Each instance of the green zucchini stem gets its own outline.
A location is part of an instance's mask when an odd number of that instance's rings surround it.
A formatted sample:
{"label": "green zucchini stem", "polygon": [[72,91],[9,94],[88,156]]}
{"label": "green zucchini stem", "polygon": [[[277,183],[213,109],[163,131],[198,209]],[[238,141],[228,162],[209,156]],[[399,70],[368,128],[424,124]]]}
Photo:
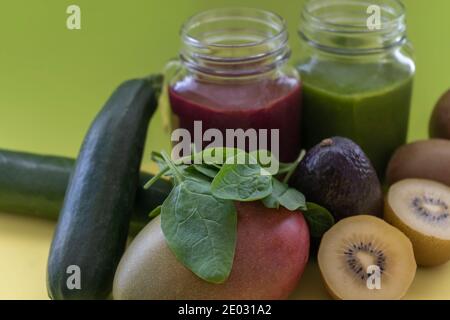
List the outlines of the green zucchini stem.
{"label": "green zucchini stem", "polygon": [[160,179],[170,170],[169,166],[167,166],[159,171],[159,173],[154,176],[144,185],[144,189],[149,189],[154,183]]}

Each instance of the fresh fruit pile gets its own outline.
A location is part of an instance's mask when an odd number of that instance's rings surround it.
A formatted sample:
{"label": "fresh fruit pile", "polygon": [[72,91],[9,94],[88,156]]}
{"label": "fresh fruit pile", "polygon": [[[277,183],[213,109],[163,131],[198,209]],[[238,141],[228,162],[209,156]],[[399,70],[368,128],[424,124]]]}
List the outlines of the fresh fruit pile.
{"label": "fresh fruit pile", "polygon": [[[376,215],[378,210],[362,209],[357,200],[346,214],[334,208],[334,199],[339,196],[330,196],[330,188],[322,186],[340,182],[340,170],[334,169],[335,163],[322,164],[323,154],[309,162],[320,168],[325,167],[321,177],[313,180],[320,183],[321,188],[307,182],[309,175],[320,174],[308,167],[308,163],[300,164],[298,181],[294,181],[307,196],[311,192],[322,200],[317,202],[330,209],[337,219],[350,215],[363,214],[341,220],[325,234],[321,242],[318,255],[319,266],[327,289],[335,299],[398,299],[403,297],[414,279],[416,264],[427,267],[439,265],[450,261],[450,139],[450,90],[438,101],[430,121],[430,140],[416,142],[400,147],[391,158],[386,173],[386,182],[390,187],[385,198],[384,211],[384,221],[364,214]],[[363,188],[356,179],[362,175],[354,170],[346,178],[355,181],[356,194],[365,195],[358,200],[369,203],[373,197],[367,196],[367,185]],[[349,198],[354,196],[350,189],[338,188]],[[373,288],[371,281],[377,277],[381,288]],[[372,181],[374,193],[378,195],[377,189]],[[379,272],[368,272],[374,266]],[[329,143],[323,141],[320,148]],[[326,176],[334,177],[327,181]]]}
{"label": "fresh fruit pile", "polygon": [[[324,140],[300,156],[294,163],[279,163],[280,170],[274,175],[269,173],[259,159],[261,151],[248,153],[238,149],[210,148],[178,160],[171,159],[165,152],[153,153],[152,157],[161,169],[155,176],[138,173],[148,123],[156,108],[162,79],[157,76],[126,82],[118,88],[92,124],[77,160],[5,151],[0,151],[0,208],[11,212],[35,214],[56,219],[61,208],[61,215],[50,253],[47,276],[49,295],[55,299],[105,299],[112,294],[114,299],[287,299],[299,282],[310,256],[316,254],[309,244],[320,243],[317,258],[324,284],[334,299],[400,299],[405,295],[414,279],[417,265],[429,267],[446,263],[450,257],[450,90],[439,100],[430,122],[431,139],[402,146],[393,155],[386,172],[387,193],[384,197],[379,178],[366,154],[355,142],[343,137],[332,137]],[[75,291],[67,288],[67,268],[74,265],[83,267],[83,287]],[[129,225],[138,234],[125,251],[125,244]]]}
{"label": "fresh fruit pile", "polygon": [[[164,175],[171,177],[175,187],[161,206],[150,214],[159,217],[135,239],[121,261],[115,278],[113,296],[117,299],[209,299],[280,299],[287,298],[299,281],[308,260],[310,239],[309,228],[320,237],[333,223],[332,215],[318,205],[306,202],[303,194],[270,175],[258,161],[258,156],[237,149],[221,148],[212,148],[193,155],[187,165],[184,158],[174,162],[165,152],[153,154],[153,159],[158,162],[161,170],[147,185],[149,187]],[[144,281],[150,268],[160,270],[150,286]],[[287,181],[296,165],[285,165]],[[160,255],[152,252],[172,252],[161,259]],[[165,241],[158,240],[161,229]],[[182,278],[174,279],[175,273]],[[171,288],[164,291],[158,288]]]}
{"label": "fresh fruit pile", "polygon": [[[442,183],[449,184],[450,140],[434,139],[401,147],[391,158],[386,179],[391,186],[384,201],[380,181],[370,161],[361,148],[351,140],[341,137],[334,137],[324,140],[309,150],[299,163],[290,165],[290,172],[284,178],[292,189],[272,176],[272,191],[268,185],[268,178],[256,174],[261,168],[255,167],[219,165],[215,163],[199,166],[180,166],[181,177],[177,178],[178,171],[167,157],[156,156],[163,173],[168,173],[176,182],[176,189],[157,212],[162,214],[146,227],[130,246],[121,261],[114,281],[114,299],[280,299],[288,297],[299,280],[308,259],[311,232],[313,242],[320,241],[317,257],[324,284],[334,299],[401,299],[407,292],[414,279],[417,266],[435,266],[450,260],[450,188]],[[212,247],[205,251],[199,246],[195,252],[188,241],[201,242],[206,238],[177,238],[179,234],[190,235],[198,234],[199,223],[191,223],[190,214],[181,213],[186,211],[206,214],[211,209],[203,207],[212,199],[198,199],[193,206],[181,194],[181,186],[187,178],[182,175],[194,173],[202,175],[207,182],[204,189],[197,186],[189,191],[223,200],[236,201],[237,223],[236,251],[232,260],[216,265],[215,272],[203,268],[216,262]],[[443,133],[441,117],[447,115],[442,105],[445,98],[439,102],[437,116],[433,116],[430,127],[440,126],[439,132]],[[218,241],[226,251],[224,239],[234,231],[232,227]],[[217,208],[218,212],[206,219],[216,219],[224,203],[209,206]],[[319,204],[317,214],[313,214],[314,203],[305,204],[304,197]],[[324,208],[329,210],[337,223],[330,228],[330,221]],[[223,267],[228,265],[230,274],[218,275]],[[302,209],[303,215],[287,211]],[[164,219],[171,221],[164,225]]]}

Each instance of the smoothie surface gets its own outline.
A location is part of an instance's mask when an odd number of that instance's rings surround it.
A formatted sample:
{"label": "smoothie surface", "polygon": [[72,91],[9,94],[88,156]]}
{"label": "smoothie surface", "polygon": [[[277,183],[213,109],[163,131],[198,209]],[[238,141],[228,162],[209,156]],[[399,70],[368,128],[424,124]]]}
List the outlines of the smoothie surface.
{"label": "smoothie surface", "polygon": [[310,147],[329,137],[336,136],[348,137],[360,145],[372,162],[380,178],[384,178],[384,172],[390,157],[396,148],[406,142],[413,80],[409,69],[389,64],[340,63],[311,61],[307,64],[301,64],[300,71],[303,82],[303,135],[304,147]]}

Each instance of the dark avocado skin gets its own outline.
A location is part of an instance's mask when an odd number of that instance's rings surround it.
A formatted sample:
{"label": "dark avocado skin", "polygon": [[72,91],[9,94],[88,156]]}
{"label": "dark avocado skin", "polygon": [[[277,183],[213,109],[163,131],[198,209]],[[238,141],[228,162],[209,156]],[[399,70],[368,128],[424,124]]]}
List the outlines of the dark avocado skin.
{"label": "dark avocado skin", "polygon": [[429,134],[431,138],[435,138],[450,139],[450,88],[440,99],[436,105],[431,116],[429,126]]}
{"label": "dark avocado skin", "polygon": [[[0,150],[0,211],[28,215],[32,215],[53,220],[57,220],[63,203],[64,197],[70,177],[75,165],[75,159],[57,156],[44,155],[5,150]],[[139,186],[137,192],[131,221],[129,234],[134,235],[144,227],[150,220],[148,215],[153,209],[162,204],[172,189],[172,184],[164,180],[159,180],[148,189],[143,188],[144,184],[152,178],[151,174],[141,172]]]}
{"label": "dark avocado skin", "polygon": [[[131,80],[120,85],[109,99],[92,124],[84,140],[70,180],[49,255],[47,270],[47,287],[49,295],[52,299],[106,299],[110,294],[115,270],[125,248],[130,220],[139,182],[139,171],[148,125],[157,105],[157,100],[161,83],[161,77],[150,79]],[[71,274],[66,272],[73,264],[81,269],[81,289],[68,289],[67,280]]]}
{"label": "dark avocado skin", "polygon": [[308,201],[315,202],[330,210],[337,221],[347,217],[362,214],[382,217],[383,199],[380,183],[376,173],[370,161],[359,146],[347,138],[335,137],[325,140],[308,151],[290,180],[290,185],[296,188],[303,193]]}

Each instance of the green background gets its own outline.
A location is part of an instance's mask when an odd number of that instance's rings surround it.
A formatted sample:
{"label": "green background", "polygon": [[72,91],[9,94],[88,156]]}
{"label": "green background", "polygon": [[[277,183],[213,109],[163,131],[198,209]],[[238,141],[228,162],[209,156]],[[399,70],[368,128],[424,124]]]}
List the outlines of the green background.
{"label": "green background", "polygon": [[[293,62],[298,51],[299,42],[296,31],[299,14],[303,1],[295,0],[133,0],[124,1],[92,0],[13,0],[0,0],[0,147],[35,152],[75,156],[88,126],[111,92],[122,80],[160,71],[168,60],[177,55],[179,44],[178,31],[181,25],[191,14],[207,8],[236,5],[265,8],[277,12],[287,20],[291,36],[290,40],[294,53]],[[450,0],[406,0],[409,35],[415,47],[417,68],[409,137],[413,140],[426,137],[429,115],[436,100],[450,85]],[[156,115],[152,121],[147,148],[158,149],[168,146],[168,136],[162,131],[160,115]],[[82,30],[71,31],[66,28],[66,7],[71,4],[80,5],[82,13]]]}

